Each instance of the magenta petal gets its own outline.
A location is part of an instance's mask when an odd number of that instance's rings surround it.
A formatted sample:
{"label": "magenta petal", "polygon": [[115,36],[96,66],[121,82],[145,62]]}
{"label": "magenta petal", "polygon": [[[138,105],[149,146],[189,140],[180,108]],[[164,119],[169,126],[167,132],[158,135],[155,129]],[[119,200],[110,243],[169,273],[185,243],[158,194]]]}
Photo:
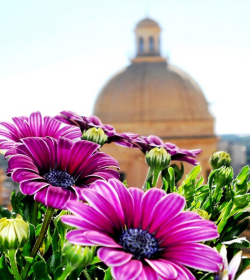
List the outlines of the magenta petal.
{"label": "magenta petal", "polygon": [[107,234],[95,231],[87,231],[89,232],[85,232],[85,236],[87,237],[89,241],[97,245],[113,248],[123,248],[123,247],[114,241],[114,239],[107,235]]}
{"label": "magenta petal", "polygon": [[90,186],[90,188],[105,198],[108,198],[109,202],[113,205],[122,224],[122,226],[125,226],[125,219],[123,211],[119,197],[117,193],[113,187],[112,186],[112,185],[107,182],[99,180],[98,180]]}
{"label": "magenta petal", "polygon": [[70,151],[73,144],[73,142],[69,139],[67,139],[63,137],[59,139],[57,149],[57,159],[58,169],[65,171],[66,171],[68,163],[68,161],[70,157]]}
{"label": "magenta petal", "polygon": [[71,231],[66,234],[66,237],[70,243],[77,245],[86,246],[92,246],[96,245],[94,244],[87,239],[84,235],[84,231],[78,229],[76,230]]}
{"label": "magenta petal", "polygon": [[169,279],[176,279],[178,275],[177,276],[177,272],[175,269],[172,265],[172,263],[164,259],[151,260],[145,259],[145,260],[159,275]]}
{"label": "magenta petal", "polygon": [[219,237],[219,235],[217,229],[213,227],[203,227],[201,223],[201,225],[197,227],[189,227],[183,228],[177,231],[173,231],[170,236],[163,241],[161,245],[163,247],[173,244],[178,243],[176,244],[183,242],[201,242],[214,239],[215,238]]}
{"label": "magenta petal", "polygon": [[29,138],[25,138],[22,140],[29,151],[33,157],[33,158],[40,169],[44,171],[49,171],[50,165],[50,160],[49,162],[50,157],[50,153],[48,147],[42,138],[35,137],[31,137]]}
{"label": "magenta petal", "polygon": [[65,207],[66,202],[71,199],[72,194],[70,190],[64,189],[60,187],[55,187],[50,185],[48,188],[47,196],[46,199],[45,204],[47,207],[51,207],[57,209],[64,209]]}
{"label": "magenta petal", "polygon": [[143,268],[141,273],[136,280],[159,280],[159,277],[155,270],[148,265],[144,264],[143,263]]}
{"label": "magenta petal", "polygon": [[144,193],[141,189],[137,188],[129,188],[129,192],[131,193],[134,203],[134,208],[133,210],[134,216],[132,217],[133,221],[133,228],[138,228],[140,224],[140,208],[141,200],[144,194]]}
{"label": "magenta petal", "polygon": [[51,117],[45,116],[44,119],[44,126],[42,131],[42,135],[43,137],[47,136],[51,136],[57,139],[60,137],[58,136],[64,136],[62,135],[58,135],[58,131],[60,126],[60,123],[55,120],[56,119]]}
{"label": "magenta petal", "polygon": [[[0,124],[6,128],[11,134],[12,138],[10,139],[13,139],[15,141],[19,141],[20,137],[21,138],[18,131],[15,126],[11,123],[5,122],[0,122]],[[1,136],[1,131],[3,130],[0,130],[0,134]]]}
{"label": "magenta petal", "polygon": [[169,257],[169,260],[174,262],[175,263],[179,263],[183,265],[187,266],[200,270],[202,270],[210,272],[218,272],[220,268],[219,265],[223,264],[221,263],[217,263],[210,260],[212,259],[206,258],[206,256],[197,255],[193,254],[192,256],[189,252],[182,251],[184,252],[178,252],[174,253],[174,252],[171,253],[171,257]]}
{"label": "magenta petal", "polygon": [[93,224],[87,221],[75,216],[71,215],[65,215],[61,217],[61,221],[66,224],[72,227],[73,227],[86,230],[102,231],[102,228],[97,224]]}
{"label": "magenta petal", "polygon": [[165,251],[162,255],[166,258],[171,258],[179,254],[182,254],[182,252],[189,254],[191,258],[195,257],[204,256],[208,259],[219,264],[223,263],[222,262],[222,258],[220,254],[217,251],[210,247],[206,245],[197,243],[181,243],[179,244],[171,245],[167,247]]}
{"label": "magenta petal", "polygon": [[193,223],[203,223],[204,221],[197,213],[189,211],[187,211],[180,213],[180,214],[168,223],[167,223],[160,229],[155,233],[155,237],[157,238],[161,238],[165,239],[168,235],[168,234],[173,232],[174,231],[186,226],[190,226],[192,222]]}
{"label": "magenta petal", "polygon": [[36,193],[42,189],[43,188],[48,186],[50,185],[46,182],[27,181],[20,183],[20,189],[22,193],[28,195],[32,195]]}
{"label": "magenta petal", "polygon": [[[196,279],[192,273],[187,269],[183,266],[179,264],[176,264],[171,262],[171,264],[175,269],[176,270],[178,275],[177,278],[179,280],[196,280]],[[161,275],[161,279],[163,280],[167,280],[170,278],[166,278],[162,276]]]}
{"label": "magenta petal", "polygon": [[119,250],[115,249],[102,247],[103,248],[98,249],[97,254],[97,255],[101,261],[102,260],[107,266],[118,266],[123,265],[132,259],[132,254]]}
{"label": "magenta petal", "polygon": [[111,267],[111,272],[114,278],[118,280],[134,280],[140,275],[143,266],[141,262],[137,260],[130,260],[130,261],[123,265],[119,266],[115,266]]}
{"label": "magenta petal", "polygon": [[47,187],[40,189],[34,196],[34,200],[39,202],[45,205],[46,205],[46,200],[48,188]]}
{"label": "magenta petal", "polygon": [[30,158],[24,155],[16,155],[15,157],[11,157],[8,162],[8,169],[7,173],[12,171],[16,169],[26,169],[32,171],[36,173],[39,173],[39,171]]}
{"label": "magenta petal", "polygon": [[170,222],[173,219],[182,211],[185,205],[185,199],[184,197],[180,195],[175,193],[171,193],[163,197],[155,206],[149,220],[150,226],[149,232],[151,233],[157,230],[164,224],[166,224],[166,221]]}
{"label": "magenta petal", "polygon": [[83,189],[82,192],[83,196],[89,204],[101,214],[106,217],[115,228],[120,229],[121,227],[120,218],[117,213],[115,208],[114,207],[107,199],[102,196],[94,191],[90,189]]}
{"label": "magenta petal", "polygon": [[[71,174],[77,170],[82,170],[87,163],[89,159],[89,158],[100,146],[97,144],[92,142],[86,141],[78,141],[74,143],[70,152],[70,156],[67,169],[68,169],[68,173]],[[78,176],[79,171],[75,173],[75,176]]]}
{"label": "magenta petal", "polygon": [[109,182],[115,190],[118,195],[123,211],[125,219],[126,224],[128,228],[131,228],[133,224],[134,218],[134,204],[132,196],[128,190],[121,181],[120,181],[116,179],[110,179]]}
{"label": "magenta petal", "polygon": [[85,162],[84,165],[79,166],[78,174],[82,173],[81,174],[81,178],[87,176],[85,175],[91,174],[102,169],[106,167],[114,167],[118,168],[119,167],[118,163],[115,159],[108,155],[100,152],[97,152],[90,156],[89,161]]}
{"label": "magenta petal", "polygon": [[114,234],[114,230],[110,222],[102,215],[93,208],[86,204],[81,202],[75,201],[68,201],[66,205],[67,210],[68,210],[81,219],[82,219],[100,228],[104,231],[110,234]]}
{"label": "magenta petal", "polygon": [[83,196],[82,197],[82,192],[81,192],[84,187],[72,186],[72,190],[73,188],[77,196],[77,200],[81,200],[84,201],[85,200]]}
{"label": "magenta petal", "polygon": [[140,212],[142,217],[141,218],[141,228],[145,230],[148,228],[150,217],[156,204],[158,203],[160,199],[166,195],[166,192],[161,189],[151,189],[147,191],[142,198],[141,203],[141,207]]}
{"label": "magenta petal", "polygon": [[50,158],[49,160],[50,164],[50,168],[53,169],[56,167],[57,161],[57,140],[55,138],[51,137],[50,137],[43,138],[44,141],[47,145],[49,149],[50,153]]}
{"label": "magenta petal", "polygon": [[95,172],[93,171],[94,172],[90,175],[86,176],[85,175],[84,184],[91,184],[91,183],[96,181],[97,180],[105,180],[107,181],[111,179],[118,179],[119,177],[119,173],[117,171],[110,169],[106,169],[104,170],[103,170]]}
{"label": "magenta petal", "polygon": [[31,171],[27,170],[25,170],[17,169],[13,171],[12,175],[12,179],[15,181],[20,183],[25,181],[36,180],[43,180],[44,182],[44,178],[35,173]]}
{"label": "magenta petal", "polygon": [[30,122],[31,131],[33,132],[33,136],[39,137],[40,136],[41,136],[42,119],[41,113],[39,112],[35,112],[30,115],[29,123]]}

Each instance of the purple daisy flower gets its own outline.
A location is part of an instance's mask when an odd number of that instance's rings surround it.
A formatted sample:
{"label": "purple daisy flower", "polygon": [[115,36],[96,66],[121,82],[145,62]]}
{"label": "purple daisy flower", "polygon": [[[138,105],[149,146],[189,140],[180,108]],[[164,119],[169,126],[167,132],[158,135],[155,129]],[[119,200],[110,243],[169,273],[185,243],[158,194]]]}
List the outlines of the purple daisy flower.
{"label": "purple daisy flower", "polygon": [[83,195],[88,204],[72,201],[67,203],[66,208],[74,214],[62,216],[62,221],[66,224],[78,228],[66,234],[70,243],[86,246],[100,245],[97,255],[107,266],[111,266],[111,271],[114,279],[133,280],[146,280],[171,279],[194,280],[195,278],[186,266],[197,269],[212,272],[218,272],[223,261],[220,254],[210,247],[199,243],[219,237],[216,225],[212,221],[204,220],[196,213],[188,211],[184,212],[185,200],[181,195],[174,193],[166,195],[163,190],[154,188],[144,192],[137,188],[127,188],[119,181],[115,179],[107,181],[97,181],[91,185],[89,189],[82,190]]}
{"label": "purple daisy flower", "polygon": [[200,163],[196,160],[198,153],[199,155],[202,151],[201,149],[191,150],[187,150],[178,148],[175,144],[168,142],[164,143],[161,138],[157,137],[159,136],[149,135],[151,136],[145,137],[146,136],[139,137],[134,140],[133,139],[134,147],[135,148],[139,148],[141,149],[143,153],[145,153],[152,149],[156,147],[163,148],[165,148],[167,152],[171,155],[171,159],[174,160],[182,161],[187,162],[193,165],[196,165]]}
{"label": "purple daisy flower", "polygon": [[20,184],[20,189],[23,194],[30,195],[34,195],[34,199],[49,207],[60,209],[64,209],[67,201],[72,200],[84,200],[81,190],[98,179],[102,179],[107,180],[111,178],[119,178],[119,172],[107,168],[111,166],[118,168],[118,162],[110,156],[104,153],[98,151],[99,145],[88,141],[80,141],[74,142],[63,137],[58,140],[48,137],[44,138],[32,137],[23,139],[23,144],[15,148],[14,155],[9,158],[7,174],[11,175],[12,179]]}
{"label": "purple daisy flower", "polygon": [[61,123],[59,122],[53,117],[45,116],[43,119],[40,112],[34,112],[29,117],[23,116],[19,117],[15,117],[11,120],[13,120],[14,124],[6,122],[0,122],[0,124],[6,129],[0,129],[0,135],[8,139],[0,139],[0,149],[7,150],[12,148],[18,144],[22,143],[21,140],[27,137],[42,137],[49,136],[57,139],[61,136],[65,137],[72,140],[81,137],[81,133],[78,129],[67,126],[61,127]]}
{"label": "purple daisy flower", "polygon": [[78,126],[81,130],[82,133],[87,130],[94,127],[102,129],[106,135],[108,139],[107,138],[107,143],[115,142],[117,144],[127,147],[132,147],[133,145],[131,144],[132,140],[138,137],[138,134],[134,134],[129,132],[123,133],[117,133],[114,128],[114,127],[108,124],[103,124],[99,118],[95,116],[86,117],[84,116],[80,116],[77,114],[73,112],[69,111],[64,111],[60,112],[61,116],[56,116],[57,120],[69,125]]}

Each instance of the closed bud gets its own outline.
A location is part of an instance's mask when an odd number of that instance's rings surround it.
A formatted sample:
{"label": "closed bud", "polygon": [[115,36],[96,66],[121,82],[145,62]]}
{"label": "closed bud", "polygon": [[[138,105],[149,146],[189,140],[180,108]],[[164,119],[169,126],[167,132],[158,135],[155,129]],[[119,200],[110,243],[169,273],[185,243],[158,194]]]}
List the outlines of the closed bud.
{"label": "closed bud", "polygon": [[216,185],[224,186],[230,184],[233,178],[233,171],[232,167],[227,167],[223,166],[225,167],[221,167],[217,172],[214,177],[214,181]]}
{"label": "closed bud", "polygon": [[209,213],[204,210],[200,209],[193,209],[195,210],[191,210],[196,213],[204,220],[209,220],[211,215],[207,214]]}
{"label": "closed bud", "polygon": [[63,250],[63,254],[64,256],[65,254],[67,266],[68,265],[73,268],[83,268],[87,266],[87,265],[91,263],[94,257],[95,251],[95,247],[85,247],[78,245],[74,245],[68,242],[67,242],[64,247]]}
{"label": "closed bud", "polygon": [[171,160],[171,156],[165,149],[161,147],[161,148],[156,147],[147,152],[146,157],[146,161],[149,167],[153,169],[154,170],[161,171],[165,169],[169,166]]}
{"label": "closed bud", "polygon": [[0,246],[3,250],[8,249],[15,249],[22,248],[27,241],[28,241],[29,231],[29,227],[27,223],[23,221],[22,217],[19,215],[17,215],[17,218],[13,219],[1,218],[0,221]]}
{"label": "closed bud", "polygon": [[222,151],[218,151],[213,153],[212,157],[210,157],[210,164],[213,170],[221,168],[222,166],[229,167],[231,162],[231,158],[229,154],[226,152]]}
{"label": "closed bud", "polygon": [[88,130],[83,132],[82,137],[83,140],[87,140],[98,144],[102,146],[104,143],[108,141],[108,137],[105,133],[102,128],[94,127],[93,127],[89,129]]}

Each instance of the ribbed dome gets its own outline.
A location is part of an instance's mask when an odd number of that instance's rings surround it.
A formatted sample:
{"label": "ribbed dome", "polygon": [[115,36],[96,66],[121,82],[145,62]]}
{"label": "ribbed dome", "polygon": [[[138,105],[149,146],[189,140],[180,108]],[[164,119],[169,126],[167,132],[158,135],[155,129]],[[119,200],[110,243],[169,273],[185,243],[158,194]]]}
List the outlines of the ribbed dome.
{"label": "ribbed dome", "polygon": [[95,103],[94,114],[100,117],[104,123],[125,122],[159,122],[182,121],[212,121],[213,118],[208,110],[208,106],[204,96],[200,88],[197,84],[187,73],[176,67],[165,62],[142,62],[138,63],[134,62],[109,80],[100,93]]}
{"label": "ribbed dome", "polygon": [[142,20],[136,25],[136,28],[153,27],[159,27],[158,23],[155,21],[149,18],[146,18]]}

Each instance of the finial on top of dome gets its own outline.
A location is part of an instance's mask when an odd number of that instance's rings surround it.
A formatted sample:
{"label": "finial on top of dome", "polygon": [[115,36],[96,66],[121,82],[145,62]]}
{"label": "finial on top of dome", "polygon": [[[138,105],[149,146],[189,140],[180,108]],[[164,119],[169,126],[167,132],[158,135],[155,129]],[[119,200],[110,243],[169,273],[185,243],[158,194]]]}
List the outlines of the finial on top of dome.
{"label": "finial on top of dome", "polygon": [[161,29],[158,23],[154,20],[148,17],[147,17],[137,23],[135,30],[136,40],[136,57],[156,57],[154,56],[160,57],[160,35]]}

